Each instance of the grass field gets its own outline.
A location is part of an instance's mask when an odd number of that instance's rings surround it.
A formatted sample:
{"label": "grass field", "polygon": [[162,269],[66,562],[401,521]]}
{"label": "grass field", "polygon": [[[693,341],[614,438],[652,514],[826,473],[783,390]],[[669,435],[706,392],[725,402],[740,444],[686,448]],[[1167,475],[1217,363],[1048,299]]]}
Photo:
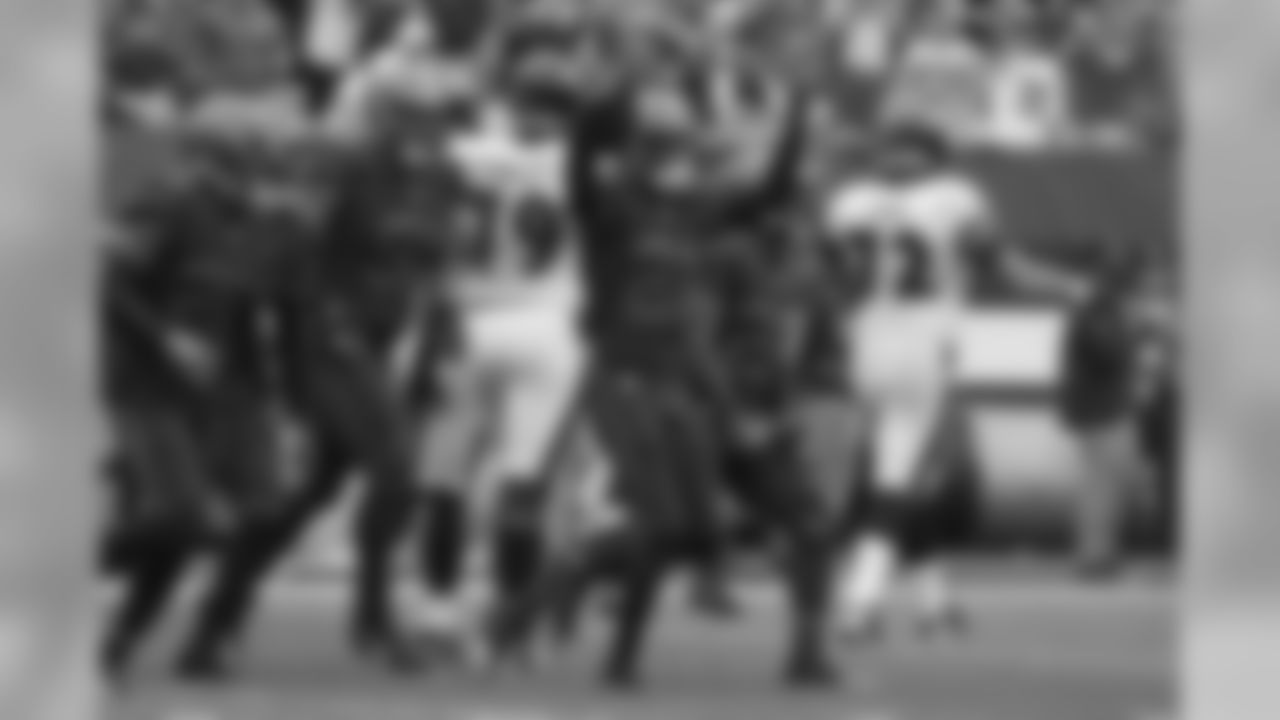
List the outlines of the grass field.
{"label": "grass field", "polygon": [[904,631],[882,646],[845,654],[846,680],[841,690],[801,695],[781,688],[776,674],[785,622],[775,588],[755,581],[744,591],[751,611],[737,623],[719,624],[692,616],[678,591],[667,601],[650,660],[649,686],[636,696],[608,696],[591,682],[599,632],[589,632],[578,650],[535,675],[486,678],[445,670],[412,679],[388,677],[351,659],[342,642],[342,588],[331,584],[295,585],[274,590],[251,646],[242,678],[228,690],[187,690],[171,682],[164,673],[172,642],[161,642],[132,685],[117,698],[107,720],[686,720],[1157,720],[1170,717],[1175,685],[1176,620],[1168,580],[1143,577],[1109,586],[1086,587],[1056,577],[995,572],[976,574],[965,583],[976,614],[970,635],[927,642]]}

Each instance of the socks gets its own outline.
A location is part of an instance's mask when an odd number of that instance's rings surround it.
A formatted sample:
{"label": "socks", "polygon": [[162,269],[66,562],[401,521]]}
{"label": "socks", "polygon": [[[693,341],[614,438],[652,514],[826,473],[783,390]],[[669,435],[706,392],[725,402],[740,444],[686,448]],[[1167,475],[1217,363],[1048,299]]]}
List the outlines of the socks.
{"label": "socks", "polygon": [[295,70],[295,75],[298,82],[308,109],[316,113],[321,113],[327,108],[334,97],[340,84],[341,78],[338,72],[305,61],[300,61]]}
{"label": "socks", "polygon": [[418,624],[431,631],[444,631],[457,628],[464,618],[462,590],[466,579],[468,543],[465,502],[458,494],[445,491],[431,491],[425,498],[425,526],[420,536],[421,542],[419,557],[423,596],[418,614]]}
{"label": "socks", "polygon": [[846,560],[839,589],[840,612],[844,621],[854,624],[868,622],[884,612],[892,586],[899,569],[899,554],[895,543],[885,535],[869,534],[859,539]]}
{"label": "socks", "polygon": [[500,529],[495,540],[494,572],[497,592],[501,598],[512,598],[527,590],[536,578],[542,556],[540,539],[537,533],[527,528],[519,527],[506,527]]}

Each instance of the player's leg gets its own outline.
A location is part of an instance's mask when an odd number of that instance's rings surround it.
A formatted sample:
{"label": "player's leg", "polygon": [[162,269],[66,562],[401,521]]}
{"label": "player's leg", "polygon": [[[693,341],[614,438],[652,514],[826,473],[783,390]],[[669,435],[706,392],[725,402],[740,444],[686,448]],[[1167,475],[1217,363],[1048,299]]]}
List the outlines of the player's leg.
{"label": "player's leg", "polygon": [[696,535],[692,580],[693,603],[695,608],[710,617],[734,618],[740,609],[730,589],[733,546],[728,520],[731,511],[728,473],[743,469],[734,466],[734,460],[748,460],[742,453],[726,459],[734,449],[728,446],[721,431],[722,418],[716,418],[707,406],[689,390],[677,383],[665,389],[665,419],[658,427],[665,431],[670,470],[674,475],[674,488],[682,499],[678,509],[688,517],[683,524]]}
{"label": "player's leg", "polygon": [[417,473],[422,484],[423,528],[418,558],[423,594],[415,624],[434,635],[453,636],[461,627],[465,615],[468,563],[476,521],[471,490],[474,483],[479,454],[484,452],[488,421],[483,376],[468,354],[445,359],[438,372],[440,391],[437,404],[429,411],[421,432]]}
{"label": "player's leg", "polygon": [[1139,437],[1142,453],[1155,478],[1157,501],[1157,542],[1161,553],[1177,553],[1179,545],[1179,526],[1182,489],[1179,475],[1181,468],[1180,452],[1182,447],[1178,434],[1180,427],[1178,416],[1178,390],[1173,384],[1176,380],[1165,380],[1165,385],[1158,390],[1155,399],[1142,409],[1139,419]]}
{"label": "player's leg", "polygon": [[173,501],[173,488],[184,482],[172,475],[179,472],[190,472],[195,465],[190,457],[181,457],[191,449],[184,444],[175,448],[173,433],[178,428],[166,427],[173,419],[164,413],[118,412],[113,417],[121,454],[114,490],[120,514],[115,520],[119,525],[113,539],[113,573],[121,585],[121,598],[107,620],[102,651],[105,672],[112,678],[118,678],[126,672],[138,647],[161,617],[194,551],[193,536],[188,532],[191,516]]}
{"label": "player's leg", "polygon": [[122,597],[107,622],[103,650],[104,671],[111,680],[119,679],[127,672],[138,648],[162,617],[198,551],[199,545],[180,528],[160,527],[132,539],[133,545],[120,569],[119,578],[122,585]]}
{"label": "player's leg", "polygon": [[179,670],[183,675],[197,679],[220,677],[227,671],[228,653],[241,641],[254,611],[263,582],[298,540],[312,519],[335,499],[351,467],[341,446],[320,435],[314,446],[315,456],[299,487],[283,499],[277,512],[243,526],[220,550],[216,557],[213,575],[196,610],[193,628],[179,655]]}
{"label": "player's leg", "polygon": [[583,379],[583,355],[567,323],[561,332],[539,333],[540,337],[529,336],[512,357],[512,374],[508,383],[500,434],[503,488],[498,508],[494,542],[494,566],[497,591],[501,598],[513,598],[529,593],[543,565],[544,549],[542,520],[548,486],[547,474],[554,454],[564,439],[570,416],[580,393]]}
{"label": "player's leg", "polygon": [[699,409],[678,378],[656,376],[628,389],[634,393],[626,407],[632,415],[624,428],[614,427],[628,434],[624,441],[630,455],[622,455],[619,498],[635,519],[626,535],[625,551],[613,557],[620,596],[614,608],[616,624],[606,654],[602,679],[614,687],[628,687],[638,683],[658,596],[674,563],[704,557],[717,541],[718,526],[714,505],[718,467],[714,444],[708,443]]}
{"label": "player's leg", "polygon": [[929,634],[964,630],[968,619],[956,590],[947,557],[963,539],[969,525],[974,477],[972,438],[966,420],[956,407],[945,409],[945,417],[939,424],[931,450],[921,469],[919,505],[904,530],[903,553],[907,569],[905,584],[912,610],[920,629]]}
{"label": "player's leg", "polygon": [[1080,488],[1076,518],[1076,560],[1082,572],[1092,577],[1106,577],[1117,571],[1121,563],[1121,540],[1123,517],[1123,484],[1130,479],[1126,476],[1134,469],[1125,421],[1116,421],[1078,430],[1088,467],[1088,476]]}
{"label": "player's leg", "polygon": [[621,534],[618,551],[604,559],[617,574],[620,596],[616,609],[615,626],[607,646],[602,679],[607,685],[617,688],[630,688],[641,682],[640,670],[665,577],[673,559],[672,549],[664,546],[662,540]]}
{"label": "player's leg", "polygon": [[885,403],[879,406],[872,422],[869,507],[862,526],[858,531],[842,572],[841,589],[841,623],[848,635],[857,636],[875,632],[882,623],[902,568],[902,545],[916,509],[912,497],[913,486],[934,431],[937,414],[933,408]]}
{"label": "player's leg", "polygon": [[[203,507],[208,497],[223,499],[220,489],[214,486],[186,408],[169,407],[116,413],[116,428],[121,447],[125,486],[120,487],[134,497],[120,498],[126,506],[128,524],[120,538],[118,574],[124,584],[122,600],[108,623],[104,652],[109,672],[124,672],[135,650],[163,615],[185,573],[202,548],[224,538],[233,526],[208,522]],[[223,523],[236,520],[224,517]]]}
{"label": "player's leg", "polygon": [[792,684],[814,686],[829,684],[838,678],[829,653],[828,623],[831,607],[833,570],[836,559],[839,514],[824,502],[824,496],[814,479],[806,476],[808,467],[802,458],[797,436],[784,432],[756,448],[740,466],[731,487],[739,503],[751,516],[751,521],[762,525],[783,542],[783,568],[791,618],[790,642],[784,666],[784,678]]}
{"label": "player's leg", "polygon": [[411,438],[413,429],[409,400],[392,393],[381,359],[359,348],[336,342],[333,338],[351,329],[318,329],[312,341],[311,355],[299,378],[300,394],[315,427],[361,474],[367,486],[356,512],[354,532],[356,569],[350,625],[358,647],[399,668],[415,664],[407,642],[403,637],[392,595],[393,557],[398,544],[409,529],[414,515],[416,486]]}
{"label": "player's leg", "polygon": [[[605,382],[584,382],[569,419],[563,444],[558,448],[548,474],[548,494],[543,514],[544,574],[553,574],[585,564],[589,570],[573,574],[563,590],[547,608],[545,620],[553,640],[563,648],[575,639],[581,618],[593,591],[600,588],[602,579],[611,571],[605,561],[588,559],[598,552],[598,545],[609,545],[609,537],[626,529],[635,520],[616,496],[620,473],[624,472],[622,443],[636,436],[626,428],[635,414],[611,411],[606,419],[601,418]],[[601,426],[601,422],[614,423],[607,428]]]}
{"label": "player's leg", "polygon": [[411,528],[415,510],[416,485],[413,471],[409,419],[392,398],[386,397],[371,367],[367,376],[358,378],[344,417],[335,429],[359,468],[364,471],[367,484],[356,513],[354,531],[357,563],[351,622],[358,643],[398,669],[410,669],[418,663],[404,636],[393,595],[396,550]]}
{"label": "player's leg", "polygon": [[622,366],[599,366],[584,390],[582,409],[594,435],[610,462],[610,505],[618,508],[621,521],[606,523],[602,529],[584,534],[577,547],[558,553],[539,575],[531,590],[503,602],[494,620],[495,641],[499,646],[526,643],[536,625],[548,612],[570,608],[603,582],[617,583],[623,596],[617,604],[617,623],[602,672],[611,682],[628,683],[636,680],[645,632],[651,619],[653,597],[661,575],[655,568],[665,569],[670,548],[659,540],[673,535],[667,524],[672,522],[671,480],[664,477],[662,434],[656,430],[661,421],[648,384]]}
{"label": "player's leg", "polygon": [[434,488],[425,491],[421,499],[423,527],[419,534],[420,544],[418,559],[424,599],[414,625],[433,635],[447,638],[462,625],[462,592],[466,578],[467,541],[469,536],[468,510],[461,492],[452,489]]}

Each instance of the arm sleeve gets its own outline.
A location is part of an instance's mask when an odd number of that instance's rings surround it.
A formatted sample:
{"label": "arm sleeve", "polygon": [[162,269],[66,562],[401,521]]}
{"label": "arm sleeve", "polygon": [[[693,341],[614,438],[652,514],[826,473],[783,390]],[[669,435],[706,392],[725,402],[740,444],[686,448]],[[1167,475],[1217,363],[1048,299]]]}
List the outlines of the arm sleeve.
{"label": "arm sleeve", "polygon": [[730,197],[724,212],[730,222],[752,222],[763,214],[777,210],[795,199],[799,185],[801,162],[807,143],[806,122],[806,104],[800,100],[792,100],[783,117],[781,130],[776,140],[775,148],[759,179],[744,192],[737,193]]}
{"label": "arm sleeve", "polygon": [[583,224],[590,225],[600,217],[603,203],[594,174],[595,163],[608,148],[616,146],[626,133],[627,103],[625,94],[619,92],[586,108],[576,121],[571,133],[568,163],[568,197],[571,211]]}

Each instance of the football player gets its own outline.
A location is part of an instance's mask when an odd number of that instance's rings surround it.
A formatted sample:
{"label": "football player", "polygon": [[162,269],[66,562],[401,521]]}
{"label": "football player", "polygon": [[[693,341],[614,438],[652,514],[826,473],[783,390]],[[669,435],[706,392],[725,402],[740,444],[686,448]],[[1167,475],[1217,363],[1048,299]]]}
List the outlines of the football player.
{"label": "football player", "polygon": [[[502,598],[525,592],[540,564],[540,510],[545,470],[579,388],[585,357],[577,323],[584,292],[573,230],[565,212],[566,155],[558,108],[532,86],[519,84],[483,105],[472,126],[448,139],[446,153],[470,191],[459,231],[466,245],[450,271],[446,293],[457,323],[459,345],[442,367],[443,405],[429,422],[424,479],[434,489],[429,509],[441,534],[423,551],[456,568],[467,547],[463,537],[478,529],[491,553],[493,590]],[[456,577],[433,588],[431,601],[446,618],[457,618],[462,600]],[[465,494],[438,491],[463,485]],[[482,527],[466,528],[468,516]]]}
{"label": "football player", "polygon": [[[708,256],[716,238],[786,201],[774,196],[775,177],[788,167],[790,139],[797,126],[791,103],[751,158],[736,156],[731,169],[705,162],[708,143],[701,122],[676,77],[651,75],[603,82],[594,97],[586,98],[574,130],[570,163],[574,215],[583,233],[582,247],[590,300],[583,318],[593,368],[584,403],[587,420],[610,461],[610,497],[622,519],[579,549],[573,561],[543,576],[536,594],[508,607],[496,624],[500,643],[525,634],[536,613],[602,579],[618,581],[617,619],[602,669],[605,683],[630,687],[640,681],[640,665],[659,592],[671,568],[714,551],[722,530],[715,503],[722,484],[712,408],[725,401],[715,369],[707,369],[714,289],[707,284]],[[821,552],[815,552],[810,513],[753,506],[752,511],[786,534],[796,561],[787,570],[795,618],[784,670],[790,683],[821,686],[836,679],[823,639],[826,581]]]}
{"label": "football player", "polygon": [[927,627],[952,626],[962,617],[937,554],[957,522],[956,509],[942,502],[954,471],[949,453],[965,440],[955,420],[955,392],[961,321],[972,296],[998,272],[1002,278],[1071,298],[1081,297],[1083,286],[1024,257],[1007,243],[997,243],[997,217],[985,189],[954,162],[944,137],[920,126],[900,126],[887,133],[873,158],[871,170],[838,186],[824,209],[827,236],[841,249],[852,293],[860,298],[845,319],[846,347],[850,348],[847,379],[868,414],[870,464],[865,509],[841,584],[844,629],[855,633],[878,627],[892,582],[901,570],[910,570],[917,608]]}

